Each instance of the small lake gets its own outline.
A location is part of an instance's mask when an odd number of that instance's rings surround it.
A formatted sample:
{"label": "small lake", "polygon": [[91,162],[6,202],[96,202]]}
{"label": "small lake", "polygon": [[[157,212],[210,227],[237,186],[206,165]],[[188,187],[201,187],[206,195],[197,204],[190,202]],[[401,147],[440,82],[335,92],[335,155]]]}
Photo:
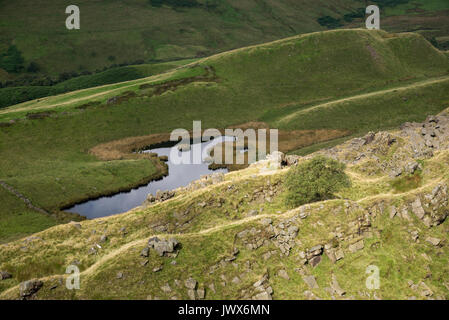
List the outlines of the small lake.
{"label": "small lake", "polygon": [[[159,180],[153,181],[146,185],[132,190],[128,192],[122,192],[112,196],[103,197],[78,204],[65,210],[69,212],[77,213],[90,219],[98,218],[126,212],[142,204],[151,192],[154,196],[158,190],[164,191],[171,190],[188,185],[192,181],[200,179],[201,176],[217,172],[227,172],[227,169],[210,170],[208,167],[210,163],[207,160],[209,156],[208,151],[214,146],[219,143],[230,141],[235,141],[235,137],[220,137],[211,141],[189,145],[191,150],[179,151],[177,145],[172,144],[168,147],[158,147],[143,151],[147,153],[156,153],[160,156],[168,156],[168,175]],[[188,157],[192,159],[193,149],[198,147],[199,144],[201,147],[201,164],[176,164],[171,161],[170,156],[171,152],[176,152],[178,156]]]}

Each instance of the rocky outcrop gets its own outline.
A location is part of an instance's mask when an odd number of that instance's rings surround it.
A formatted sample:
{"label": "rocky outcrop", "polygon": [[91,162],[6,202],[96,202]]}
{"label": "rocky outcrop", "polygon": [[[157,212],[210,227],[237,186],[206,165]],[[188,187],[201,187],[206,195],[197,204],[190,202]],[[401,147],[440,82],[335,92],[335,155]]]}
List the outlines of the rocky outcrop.
{"label": "rocky outcrop", "polygon": [[369,175],[381,172],[388,175],[393,178],[405,174],[411,174],[420,168],[419,160],[426,159],[432,157],[435,151],[446,150],[449,148],[449,116],[439,115],[441,116],[430,116],[422,123],[406,123],[401,126],[399,131],[395,132],[387,132],[369,133],[363,137],[350,140],[338,146],[328,149],[320,151],[305,158],[309,158],[317,154],[321,154],[338,160],[348,164],[356,165],[366,160],[368,165],[361,169]]}
{"label": "rocky outcrop", "polygon": [[42,287],[43,286],[43,282],[39,280],[35,279],[27,281],[21,283],[19,289],[21,298],[29,298],[36,294]]}
{"label": "rocky outcrop", "polygon": [[253,287],[255,288],[255,292],[256,294],[251,298],[254,300],[272,300],[273,289],[272,288],[268,283],[268,276],[266,273],[262,278],[253,284]]}
{"label": "rocky outcrop", "polygon": [[225,177],[224,173],[218,172],[208,175],[204,175],[199,178],[201,179],[192,182],[188,185],[185,187],[179,189],[179,190],[186,191],[191,191],[196,190],[212,185],[217,184],[224,181],[224,177]]}
{"label": "rocky outcrop", "polygon": [[253,163],[248,167],[252,168],[256,168],[260,170],[261,171],[265,171],[276,170],[282,168],[282,166],[286,165],[286,159],[284,153],[277,151],[267,155],[266,158]]}
{"label": "rocky outcrop", "polygon": [[424,194],[418,195],[402,209],[402,213],[410,211],[420,220],[428,227],[433,227],[439,225],[444,222],[449,215],[448,200],[448,185],[440,183],[433,188],[431,192]]}
{"label": "rocky outcrop", "polygon": [[176,192],[174,191],[163,191],[157,190],[155,197],[153,194],[149,194],[143,205],[146,206],[156,203],[161,202],[163,202],[172,198],[176,195]]}
{"label": "rocky outcrop", "polygon": [[172,238],[168,240],[162,240],[157,237],[153,237],[149,239],[148,244],[149,248],[154,249],[160,257],[161,256],[171,256],[176,250],[179,244],[177,240],[173,238]]}

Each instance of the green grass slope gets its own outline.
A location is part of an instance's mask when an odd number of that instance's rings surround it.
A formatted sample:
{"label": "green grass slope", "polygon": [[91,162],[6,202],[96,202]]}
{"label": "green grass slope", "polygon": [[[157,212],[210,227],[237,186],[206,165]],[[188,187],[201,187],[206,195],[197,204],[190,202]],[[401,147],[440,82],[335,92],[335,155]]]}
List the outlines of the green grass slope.
{"label": "green grass slope", "polygon": [[[338,20],[337,26],[350,24],[355,27],[364,27],[364,21],[359,14],[366,6],[366,2],[361,0],[307,0],[303,1],[289,0],[200,0],[192,1],[195,5],[188,8],[172,5],[152,6],[150,0],[108,1],[96,2],[81,0],[77,2],[81,12],[81,30],[70,31],[65,28],[65,4],[55,0],[39,1],[32,3],[22,0],[12,1],[3,1],[0,10],[0,53],[6,53],[12,45],[16,47],[24,60],[21,73],[25,72],[31,63],[37,65],[39,74],[54,76],[67,72],[96,71],[115,64],[132,63],[139,60],[146,62],[203,56],[257,43],[261,43],[297,34],[328,29],[327,25],[320,25],[317,19],[329,16]],[[385,1],[372,1],[382,5],[385,30],[404,31],[422,29],[429,37],[448,36],[447,22],[440,18],[449,8],[446,0],[421,1],[390,1],[384,6]],[[16,78],[18,74],[0,72],[0,79]]]}
{"label": "green grass slope", "polygon": [[198,0],[199,6],[191,7],[162,6],[154,7],[149,0],[113,1],[94,2],[85,0],[77,2],[81,12],[81,29],[77,31],[70,31],[65,28],[65,8],[67,4],[54,0],[31,3],[20,0],[12,2],[2,1],[0,12],[0,31],[2,51],[7,49],[9,45],[14,43],[21,52],[27,63],[34,61],[48,74],[59,74],[63,72],[86,70],[93,71],[114,64],[131,63],[137,60],[170,60],[178,58],[194,57],[251,44],[264,42],[295,34],[325,29],[316,22],[316,18],[324,14],[344,14],[361,6],[362,2],[350,0],[318,1],[307,0],[300,3],[293,0],[269,1],[241,0],[212,1]]}
{"label": "green grass slope", "polygon": [[2,202],[2,208],[9,208],[6,210],[2,210],[0,214],[0,243],[10,241],[37,232],[55,225],[57,222],[53,217],[39,213],[30,209],[20,200],[3,188],[0,191],[0,195]]}
{"label": "green grass slope", "polygon": [[[88,150],[101,143],[128,137],[170,132],[176,128],[191,128],[192,120],[203,120],[203,128],[212,127],[221,128],[246,122],[260,120],[267,122],[271,127],[290,130],[333,128],[348,128],[356,136],[368,131],[398,125],[404,121],[424,119],[429,113],[436,113],[446,108],[449,100],[448,80],[449,62],[447,56],[433,47],[421,36],[414,34],[391,35],[384,32],[361,30],[339,30],[299,36],[262,45],[240,49],[200,60],[196,63],[162,75],[70,93],[14,106],[0,110],[0,118],[3,122],[18,119],[12,125],[0,127],[0,178],[45,209],[53,211],[66,204],[134,185],[155,174],[157,167],[146,159],[129,159],[104,162],[88,154]],[[298,118],[297,113],[330,101],[392,89],[388,95],[372,96],[373,105],[362,99],[361,103],[342,104],[326,110],[321,118],[317,112],[306,113]],[[55,111],[44,119],[32,120],[24,118],[28,112]],[[115,96],[120,103],[106,104],[107,100]],[[281,121],[290,115],[293,120]],[[407,99],[402,98],[406,88]]]}
{"label": "green grass slope", "polygon": [[60,82],[52,86],[34,86],[8,87],[0,89],[0,108],[31,100],[77,90],[105,85],[148,77],[157,74],[173,69],[181,65],[192,62],[194,60],[182,60],[175,62],[128,66],[114,68],[94,74],[78,76],[65,81]]}
{"label": "green grass slope", "polygon": [[[285,204],[285,179],[288,169],[267,171],[254,167],[226,175],[224,181],[194,190],[179,191],[176,196],[168,201],[145,207],[140,207],[123,215],[57,226],[37,234],[27,242],[17,241],[5,244],[0,252],[0,269],[13,273],[13,278],[0,282],[0,299],[17,299],[19,294],[18,285],[27,279],[40,278],[45,283],[36,296],[41,299],[190,299],[184,281],[191,277],[198,281],[198,289],[205,289],[207,299],[248,299],[259,293],[253,284],[267,275],[265,288],[272,286],[274,299],[312,299],[316,297],[327,299],[405,299],[414,297],[418,299],[448,299],[448,220],[436,226],[427,226],[407,208],[417,198],[438,208],[435,213],[447,212],[447,195],[442,190],[449,182],[448,167],[449,153],[446,148],[421,161],[421,183],[399,191],[394,187],[403,177],[391,178],[380,169],[392,157],[394,164],[406,152],[411,152],[405,138],[393,133],[398,142],[386,149],[381,140],[356,151],[348,143],[346,151],[350,158],[368,150],[375,150],[377,175],[371,175],[373,154],[353,165],[348,165],[345,171],[351,178],[351,187],[340,191],[337,198],[292,209]],[[159,256],[152,248],[146,258],[140,254],[148,244],[148,239],[156,235],[162,239],[174,237],[182,244],[175,256]],[[65,267],[76,260],[81,272],[81,289],[69,291],[64,287]],[[367,267],[371,265],[378,266],[380,273],[380,288],[376,290],[366,288]],[[304,255],[317,245],[326,246],[316,267],[304,262]],[[332,290],[332,274],[346,293],[342,297]],[[327,252],[336,249],[343,251],[342,259],[332,262]],[[306,276],[313,276],[319,286],[310,288],[304,280]],[[295,225],[297,233],[288,241],[283,238]],[[428,236],[441,240],[439,245],[429,244]],[[392,217],[389,210],[395,205],[399,213]],[[288,242],[291,246],[287,255],[281,248]],[[363,243],[363,247],[353,248],[354,243]],[[275,236],[274,228],[285,233]],[[266,201],[267,192],[272,194],[271,201]],[[419,237],[413,241],[412,232],[416,232]],[[107,240],[99,242],[104,234]],[[432,294],[423,294],[428,288]]]}

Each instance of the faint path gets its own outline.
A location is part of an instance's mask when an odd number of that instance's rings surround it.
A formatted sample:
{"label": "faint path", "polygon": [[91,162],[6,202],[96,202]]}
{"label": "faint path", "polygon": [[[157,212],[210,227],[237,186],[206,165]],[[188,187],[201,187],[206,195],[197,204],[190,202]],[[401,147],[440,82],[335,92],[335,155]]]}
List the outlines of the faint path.
{"label": "faint path", "polygon": [[[241,225],[250,222],[260,220],[264,218],[286,218],[298,213],[301,207],[296,208],[280,213],[265,214],[249,217],[228,223],[195,232],[187,233],[150,235],[153,237],[161,237],[178,236],[182,238],[187,238],[195,236],[210,234],[216,232],[223,231],[230,227]],[[138,239],[125,244],[101,257],[101,258],[81,273],[81,275],[85,277],[91,275],[107,262],[117,257],[132,247],[140,245],[144,245],[148,242],[148,237],[142,239]],[[438,183],[445,179],[436,179],[419,188],[402,193],[394,194],[380,194],[356,200],[349,200],[356,203],[360,203],[378,198],[387,197],[395,197],[404,196],[408,194],[413,194]],[[0,293],[0,299],[4,299],[8,297],[8,295],[18,290],[20,285],[16,285]],[[63,274],[41,277],[40,280],[45,281],[64,276]],[[316,206],[335,201],[340,201],[343,199],[331,199],[311,204]]]}
{"label": "faint path", "polygon": [[277,121],[278,123],[287,122],[295,118],[296,116],[307,113],[314,110],[328,107],[345,102],[350,101],[358,100],[381,95],[388,93],[399,91],[405,91],[412,88],[417,88],[438,83],[444,82],[449,80],[449,76],[446,76],[435,79],[430,79],[414,83],[404,86],[367,93],[353,96],[336,100],[321,104],[316,105],[308,108],[297,111],[290,114],[281,118]]}

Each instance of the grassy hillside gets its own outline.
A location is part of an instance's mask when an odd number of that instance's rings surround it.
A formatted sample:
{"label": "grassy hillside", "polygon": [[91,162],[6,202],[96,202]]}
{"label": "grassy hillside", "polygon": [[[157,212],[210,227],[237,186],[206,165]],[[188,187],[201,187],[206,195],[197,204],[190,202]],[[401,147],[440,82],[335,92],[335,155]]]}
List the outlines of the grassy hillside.
{"label": "grassy hillside", "polygon": [[0,89],[0,108],[31,100],[77,90],[94,87],[143,78],[164,72],[194,61],[194,59],[183,60],[166,63],[161,63],[142,65],[127,66],[114,68],[98,73],[78,76],[65,81],[60,82],[53,85],[48,85],[44,86],[40,85],[15,87],[7,87]]}
{"label": "grassy hillside", "polygon": [[322,14],[336,12],[345,13],[360,6],[360,1],[343,0],[325,1],[307,1],[299,3],[293,0],[271,1],[240,0],[212,1],[198,0],[199,6],[189,7],[182,7],[166,5],[152,6],[150,0],[115,1],[97,2],[82,0],[77,3],[81,12],[81,30],[71,31],[65,29],[65,8],[67,4],[56,1],[39,1],[31,5],[28,1],[19,1],[12,2],[3,1],[0,13],[1,27],[0,31],[2,48],[14,43],[22,54],[27,63],[35,61],[42,70],[50,74],[59,74],[63,72],[86,70],[93,71],[114,64],[131,63],[137,60],[171,60],[177,58],[195,57],[255,43],[260,43],[295,34],[323,29],[314,19]]}
{"label": "grassy hillside", "polygon": [[[81,11],[81,30],[70,31],[65,28],[65,4],[55,0],[38,1],[31,4],[24,0],[12,1],[3,1],[0,10],[0,56],[12,48],[18,52],[15,66],[6,63],[0,75],[0,81],[17,77],[17,73],[40,74],[58,76],[63,73],[101,70],[115,64],[131,64],[137,61],[145,62],[197,57],[257,43],[261,43],[297,34],[325,30],[329,27],[349,25],[363,28],[363,10],[366,6],[365,0],[299,1],[294,0],[196,0],[191,7],[176,5],[176,1],[162,2],[162,6],[155,6],[151,0],[97,1],[79,0],[77,4]],[[380,1],[372,1],[381,5],[383,14],[386,19],[383,28],[396,31],[417,31],[416,27],[429,33],[429,37],[448,36],[447,23],[442,19],[449,9],[447,2],[443,0],[421,1]],[[319,21],[325,21],[327,16],[339,22],[334,26]],[[399,17],[392,20],[388,17]],[[11,69],[8,76],[7,69]]]}
{"label": "grassy hillside", "polygon": [[[428,114],[437,113],[447,107],[449,99],[449,61],[446,55],[432,47],[423,37],[415,34],[403,34],[393,35],[382,32],[362,30],[340,30],[299,36],[263,45],[236,50],[200,60],[192,64],[168,73],[138,80],[78,91],[18,105],[0,110],[0,118],[4,125],[0,129],[0,178],[29,198],[37,205],[55,213],[63,206],[85,199],[123,189],[146,181],[158,173],[158,160],[130,156],[122,160],[100,161],[87,152],[98,144],[119,139],[156,133],[167,133],[176,128],[191,128],[192,120],[202,120],[204,128],[210,127],[223,128],[252,121],[264,121],[273,128],[288,130],[349,129],[352,135],[360,135],[368,131],[396,126],[405,121],[424,119]],[[352,100],[347,103],[339,100],[359,95],[378,92],[368,99]],[[325,109],[324,117],[316,112],[322,104],[335,100],[337,104]]]}
{"label": "grassy hillside", "polygon": [[[3,245],[0,254],[0,270],[8,270],[14,277],[0,283],[0,299],[15,299],[19,297],[19,282],[39,277],[44,285],[35,297],[39,299],[191,299],[205,291],[203,299],[249,299],[265,291],[274,299],[448,299],[448,240],[447,201],[449,146],[444,137],[449,134],[448,117],[441,121],[437,137],[441,143],[432,156],[422,156],[419,160],[421,167],[415,174],[419,176],[419,183],[404,183],[408,175],[392,178],[387,174],[389,166],[401,166],[414,159],[410,138],[399,131],[376,134],[371,142],[363,144],[351,141],[327,153],[348,164],[345,171],[351,180],[351,187],[340,190],[335,198],[295,208],[287,206],[285,200],[286,188],[283,182],[291,169],[268,170],[261,164],[224,176],[223,181],[191,190],[179,190],[174,198],[168,201],[136,209],[119,216],[56,226],[29,238],[26,242],[18,241]],[[153,248],[146,255],[143,250],[148,246],[148,239],[155,236],[164,240],[174,237],[180,244],[173,253],[158,255]],[[81,289],[70,291],[64,287],[65,267],[74,262],[81,270]],[[379,268],[380,286],[376,291],[366,288],[367,268],[370,264]],[[425,210],[425,218],[420,218],[413,204],[419,198]],[[186,288],[185,281],[190,278],[197,280],[193,293]],[[433,219],[442,218],[430,226],[426,221],[431,215]],[[265,277],[258,286],[254,284]],[[435,120],[428,120],[427,127]],[[428,150],[424,145],[419,151]],[[406,187],[398,189],[399,183]],[[299,159],[300,164],[308,159]]]}
{"label": "grassy hillside", "polygon": [[57,220],[54,218],[37,212],[29,208],[19,199],[14,195],[2,188],[0,191],[0,196],[2,200],[2,206],[9,209],[7,210],[2,210],[0,214],[0,243],[7,242],[48,228],[57,224]]}

